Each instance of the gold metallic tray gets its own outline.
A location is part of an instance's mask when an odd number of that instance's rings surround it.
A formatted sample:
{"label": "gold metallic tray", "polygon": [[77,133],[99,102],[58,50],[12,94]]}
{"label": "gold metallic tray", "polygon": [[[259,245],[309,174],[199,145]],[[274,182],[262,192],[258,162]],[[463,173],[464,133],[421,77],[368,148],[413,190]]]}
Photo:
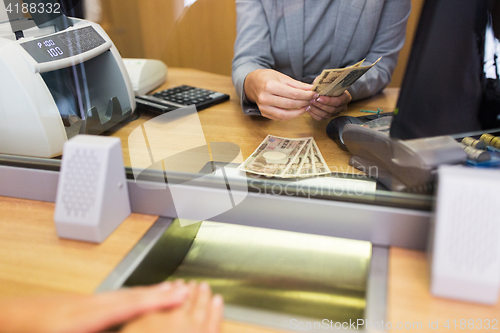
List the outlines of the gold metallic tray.
{"label": "gold metallic tray", "polygon": [[208,281],[215,293],[223,294],[226,304],[235,306],[286,314],[292,316],[323,319],[343,322],[366,318],[367,281],[369,276],[372,247],[369,242],[298,233],[212,222],[204,222],[182,227],[176,219],[159,238],[125,282],[126,286],[143,285],[178,279]]}

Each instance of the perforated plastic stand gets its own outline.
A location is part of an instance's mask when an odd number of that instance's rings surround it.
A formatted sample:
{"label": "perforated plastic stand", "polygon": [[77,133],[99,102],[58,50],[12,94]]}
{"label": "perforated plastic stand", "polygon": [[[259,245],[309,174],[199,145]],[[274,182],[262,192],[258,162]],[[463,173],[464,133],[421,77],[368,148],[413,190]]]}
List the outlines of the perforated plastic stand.
{"label": "perforated plastic stand", "polygon": [[59,237],[93,242],[102,242],[131,213],[129,197],[124,168],[121,144],[120,140],[116,138],[85,135],[79,135],[65,143],[56,200],[55,219],[56,226]]}
{"label": "perforated plastic stand", "polygon": [[498,212],[498,190],[500,186],[500,172],[496,170],[479,169],[463,167],[441,166],[438,172],[438,187],[436,213],[431,229],[430,245],[429,252],[432,260],[431,271],[431,292],[437,296],[481,303],[494,304],[498,302],[500,289],[500,218]]}

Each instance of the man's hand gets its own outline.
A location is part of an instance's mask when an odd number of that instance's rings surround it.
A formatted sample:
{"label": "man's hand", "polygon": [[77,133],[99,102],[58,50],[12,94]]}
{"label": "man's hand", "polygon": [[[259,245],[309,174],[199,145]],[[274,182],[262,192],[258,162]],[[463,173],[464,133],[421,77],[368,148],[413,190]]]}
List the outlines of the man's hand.
{"label": "man's hand", "polygon": [[244,85],[245,92],[249,100],[257,104],[263,116],[276,120],[287,120],[301,115],[306,112],[306,108],[310,105],[310,101],[319,96],[312,90],[312,85],[295,80],[286,75],[271,69],[260,69],[254,71],[247,75]]}
{"label": "man's hand", "polygon": [[348,103],[352,100],[350,93],[346,90],[343,94],[337,97],[320,96],[311,100],[310,103],[311,104],[306,110],[311,116],[314,119],[318,121],[329,118],[333,116],[342,111],[346,111]]}

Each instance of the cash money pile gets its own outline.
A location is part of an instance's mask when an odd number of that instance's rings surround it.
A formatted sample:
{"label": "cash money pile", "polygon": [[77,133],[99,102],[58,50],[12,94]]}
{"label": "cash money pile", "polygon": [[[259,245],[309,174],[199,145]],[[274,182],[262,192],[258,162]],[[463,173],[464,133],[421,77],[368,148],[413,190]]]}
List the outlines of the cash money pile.
{"label": "cash money pile", "polygon": [[238,167],[239,170],[259,175],[263,175],[269,177],[285,178],[308,177],[327,174],[331,173],[313,138],[311,137],[296,139],[284,138],[268,135],[266,138],[247,160]]}
{"label": "cash money pile", "polygon": [[319,94],[334,97],[339,96],[362,76],[382,58],[380,58],[370,66],[361,66],[365,59],[349,67],[338,69],[325,69],[319,77],[314,83],[313,90]]}

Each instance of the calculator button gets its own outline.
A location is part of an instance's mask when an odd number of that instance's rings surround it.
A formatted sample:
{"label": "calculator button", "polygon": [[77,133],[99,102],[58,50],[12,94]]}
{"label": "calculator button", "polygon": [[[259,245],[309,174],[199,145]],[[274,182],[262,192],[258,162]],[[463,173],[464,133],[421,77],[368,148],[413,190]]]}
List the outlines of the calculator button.
{"label": "calculator button", "polygon": [[176,87],[157,92],[152,95],[147,95],[145,99],[150,100],[153,98],[157,104],[160,100],[166,103],[174,103],[179,106],[186,105],[184,106],[195,104],[199,111],[213,104],[222,102],[230,98],[229,96],[219,92],[184,85]]}

